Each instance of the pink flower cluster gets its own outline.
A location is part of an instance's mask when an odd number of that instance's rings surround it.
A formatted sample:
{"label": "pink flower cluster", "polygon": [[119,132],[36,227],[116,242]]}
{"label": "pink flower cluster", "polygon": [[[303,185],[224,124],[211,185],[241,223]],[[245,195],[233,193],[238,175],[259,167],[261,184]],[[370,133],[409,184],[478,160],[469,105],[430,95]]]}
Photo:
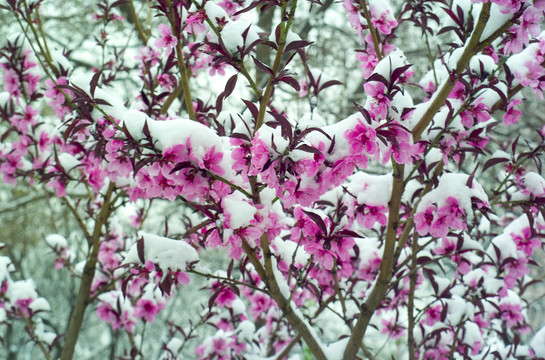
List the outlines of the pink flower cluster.
{"label": "pink flower cluster", "polygon": [[397,27],[398,24],[394,16],[393,11],[388,4],[388,3],[380,1],[372,1],[370,9],[371,19],[373,26],[381,33],[385,35],[390,35],[395,27]]}
{"label": "pink flower cluster", "polygon": [[415,228],[419,235],[422,236],[430,235],[439,238],[445,238],[450,230],[465,230],[467,225],[462,220],[465,216],[465,210],[459,207],[458,201],[454,196],[450,196],[445,199],[446,204],[438,209],[436,205],[430,205],[423,211],[417,213],[414,217]]}
{"label": "pink flower cluster", "polygon": [[[210,148],[202,158],[195,157],[191,150],[190,141],[186,145],[180,144],[164,149],[162,158],[150,165],[142,168],[135,176],[135,185],[130,191],[131,199],[141,198],[163,198],[173,201],[178,196],[182,196],[189,200],[205,199],[209,196],[217,198],[224,196],[230,191],[228,187],[222,185],[205,175],[205,170],[221,175],[226,171],[220,165],[224,153],[216,152],[215,147]],[[124,166],[123,175],[128,169],[129,163],[122,161],[120,165]],[[179,164],[188,164],[187,166],[176,169]]]}

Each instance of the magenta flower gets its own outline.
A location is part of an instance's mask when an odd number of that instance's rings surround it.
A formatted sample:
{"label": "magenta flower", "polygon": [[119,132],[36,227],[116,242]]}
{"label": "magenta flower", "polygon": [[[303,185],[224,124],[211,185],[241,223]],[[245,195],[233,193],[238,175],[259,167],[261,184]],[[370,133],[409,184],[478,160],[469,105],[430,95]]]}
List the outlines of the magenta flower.
{"label": "magenta flower", "polygon": [[516,99],[511,101],[508,105],[508,107],[503,119],[504,126],[508,126],[516,124],[519,120],[521,115],[522,115],[521,111],[515,108],[515,106],[521,105],[522,101],[521,99]]}
{"label": "magenta flower", "polygon": [[526,256],[530,257],[533,253],[534,249],[541,245],[541,241],[536,237],[531,237],[531,231],[530,227],[527,227],[522,230],[522,234],[516,234],[512,233],[511,235],[516,244],[518,250],[520,250],[524,252]]}
{"label": "magenta flower", "polygon": [[3,78],[4,84],[3,88],[6,91],[12,96],[18,97],[21,95],[20,90],[20,83],[19,78],[15,72],[13,70],[9,69],[5,69]]}
{"label": "magenta flower", "polygon": [[381,118],[385,118],[387,114],[388,107],[390,106],[390,101],[386,94],[386,86],[381,82],[375,81],[364,83],[364,89],[366,94],[371,97],[370,106],[371,114],[375,117]]}
{"label": "magenta flower", "polygon": [[262,170],[264,166],[269,159],[269,151],[267,145],[261,140],[256,136],[252,141],[252,147],[250,148],[250,152],[252,155],[250,168],[249,175],[255,175],[259,174]]}
{"label": "magenta flower", "polygon": [[332,270],[334,263],[334,257],[332,252],[323,248],[323,245],[320,243],[310,243],[305,246],[305,249],[309,254],[314,255],[314,260],[321,264],[326,270]]}
{"label": "magenta flower", "polygon": [[434,214],[437,208],[433,205],[429,205],[424,212],[417,213],[414,217],[415,228],[420,236],[424,236],[428,234],[432,225],[434,218]]}
{"label": "magenta flower", "polygon": [[382,205],[378,206],[373,206],[365,205],[363,210],[356,214],[356,219],[359,225],[363,225],[367,229],[372,229],[376,222],[384,226],[387,222],[386,212],[388,211],[387,207]]}
{"label": "magenta flower", "polygon": [[351,147],[351,154],[361,154],[364,150],[367,154],[372,155],[378,151],[378,147],[376,139],[376,131],[372,126],[368,126],[359,120],[354,129],[348,130],[344,133],[344,136],[348,141]]}
{"label": "magenta flower", "polygon": [[449,254],[455,251],[456,249],[456,245],[453,240],[452,240],[448,238],[443,238],[440,246],[435,248],[433,251],[436,255],[442,255]]}
{"label": "magenta flower", "polygon": [[425,312],[426,316],[424,318],[422,322],[424,324],[429,326],[433,326],[436,322],[440,321],[442,306],[440,305],[435,305],[437,306],[429,307]]}
{"label": "magenta flower", "polygon": [[216,152],[215,150],[215,146],[213,146],[205,155],[202,160],[203,166],[207,169],[219,175],[223,175],[226,171],[219,165],[223,157],[223,153],[221,152]]}
{"label": "magenta flower", "polygon": [[138,318],[142,318],[146,321],[151,323],[155,320],[156,316],[162,308],[159,304],[150,299],[140,298],[142,299],[138,299],[134,307],[134,316]]}
{"label": "magenta flower", "polygon": [[363,38],[362,33],[363,29],[358,12],[358,11],[353,5],[351,0],[344,0],[343,6],[347,12],[348,14],[348,19],[351,26],[356,32],[359,38],[359,41],[360,45],[363,44]]}
{"label": "magenta flower", "polygon": [[447,204],[443,206],[439,209],[437,213],[438,217],[445,216],[447,221],[448,226],[453,229],[466,229],[466,224],[462,220],[465,216],[465,211],[458,206],[458,200],[454,197],[450,196],[446,198]]}
{"label": "magenta flower", "polygon": [[22,314],[27,318],[31,316],[30,304],[35,300],[31,298],[24,298],[22,299],[18,299],[15,301],[15,305],[21,313]]}
{"label": "magenta flower", "polygon": [[522,314],[522,308],[520,304],[515,304],[505,303],[499,305],[501,319],[506,322],[507,327],[512,327],[520,323],[524,322],[524,318]]}
{"label": "magenta flower", "polygon": [[101,302],[97,307],[96,311],[99,318],[108,323],[112,321],[113,321],[113,319],[117,318],[117,314],[110,304],[105,302]]}
{"label": "magenta flower", "polygon": [[434,221],[430,227],[429,232],[431,236],[439,238],[443,238],[447,236],[449,230],[448,221],[448,217],[446,216],[440,216],[434,219]]}
{"label": "magenta flower", "polygon": [[381,334],[386,334],[391,338],[395,340],[405,335],[405,331],[406,329],[400,325],[396,323],[395,319],[383,319],[382,318],[381,323],[383,327],[381,330]]}
{"label": "magenta flower", "polygon": [[199,10],[194,13],[190,13],[187,15],[189,15],[186,20],[187,29],[188,33],[192,33],[196,35],[200,33],[205,32],[207,28],[204,24],[205,19],[206,20],[207,16],[205,11],[203,10]]}
{"label": "magenta flower", "polygon": [[177,45],[178,41],[177,37],[173,36],[170,27],[164,24],[159,24],[158,28],[160,36],[155,42],[155,45],[160,48],[166,48],[166,55],[169,56],[173,48]]}
{"label": "magenta flower", "polygon": [[371,14],[371,21],[374,27],[379,30],[382,34],[387,35],[391,34],[393,28],[395,28],[398,24],[394,17],[389,9],[386,9],[382,7],[377,7],[372,5],[370,10]]}

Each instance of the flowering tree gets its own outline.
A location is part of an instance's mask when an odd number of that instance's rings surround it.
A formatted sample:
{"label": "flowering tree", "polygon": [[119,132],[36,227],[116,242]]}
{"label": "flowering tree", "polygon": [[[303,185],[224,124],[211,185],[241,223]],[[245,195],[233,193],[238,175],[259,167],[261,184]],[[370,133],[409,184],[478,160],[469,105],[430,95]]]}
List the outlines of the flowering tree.
{"label": "flowering tree", "polygon": [[[52,266],[79,279],[67,324],[58,334],[43,324],[50,307],[31,280],[18,279],[11,259],[0,257],[0,321],[8,326],[20,320],[45,358],[72,359],[86,313],[92,312],[128,339],[123,358],[142,358],[145,324],[154,322],[171,297],[196,277],[206,278],[208,299],[194,325],[167,323],[169,339],[162,339],[162,359],[175,358],[194,351],[200,359],[282,359],[301,353],[317,359],[394,358],[425,359],[475,358],[484,359],[545,358],[545,329],[534,333],[529,325],[527,296],[537,282],[530,277],[533,254],[542,247],[545,233],[545,179],[540,175],[545,133],[531,118],[522,116],[522,91],[532,91],[541,99],[545,84],[545,36],[541,31],[545,1],[446,1],[440,0],[400,2],[396,9],[385,1],[344,1],[342,6],[331,1],[303,0],[253,1],[213,0],[99,1],[94,14],[98,31],[81,48],[54,50],[47,14],[54,11],[45,0],[6,0],[0,6],[16,22],[19,33],[6,39],[0,52],[3,91],[0,95],[0,171],[6,183],[55,195],[69,211],[83,241],[78,243],[65,234],[50,234],[44,238],[56,258]],[[340,22],[347,19],[354,33],[345,34],[362,71],[364,103],[335,96],[335,90],[346,85],[316,69],[312,42],[296,33],[311,36],[312,20]],[[181,222],[166,221],[162,235],[145,232],[157,202],[175,203]],[[409,60],[402,51],[404,31],[426,41],[428,53]],[[333,103],[345,103],[353,109],[348,117],[319,115]],[[219,249],[229,265],[222,269],[204,260],[207,249]],[[204,323],[213,326],[215,332],[198,339],[195,350],[186,347]],[[115,32],[124,23],[129,30],[125,39]],[[424,74],[410,64],[427,62]],[[76,59],[83,53],[90,68]],[[523,132],[517,136],[505,133],[514,128]],[[122,219],[130,216],[131,226],[122,226]],[[391,341],[383,350],[381,336]],[[429,44],[437,42],[437,55]]]}

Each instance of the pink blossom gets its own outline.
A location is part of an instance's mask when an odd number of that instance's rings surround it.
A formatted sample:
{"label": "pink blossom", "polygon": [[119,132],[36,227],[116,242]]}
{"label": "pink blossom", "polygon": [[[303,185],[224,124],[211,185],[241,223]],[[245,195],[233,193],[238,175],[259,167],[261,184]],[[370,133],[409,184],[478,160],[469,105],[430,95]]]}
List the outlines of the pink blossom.
{"label": "pink blossom", "polygon": [[108,323],[112,322],[116,317],[117,319],[117,314],[110,304],[105,302],[101,302],[101,303],[97,305],[97,315],[104,321]]}
{"label": "pink blossom", "polygon": [[136,57],[136,59],[142,61],[138,64],[139,68],[144,68],[149,66],[152,67],[158,64],[159,62],[160,56],[160,52],[153,50],[151,47],[147,46],[138,49],[139,54]]}
{"label": "pink blossom", "polygon": [[503,122],[505,126],[510,126],[516,124],[519,120],[521,115],[522,115],[521,111],[514,107],[519,105],[523,102],[522,101],[521,99],[515,99],[511,101],[510,101],[508,105],[508,107],[503,119]]}
{"label": "pink blossom", "polygon": [[425,314],[426,314],[422,323],[429,326],[433,326],[436,323],[440,321],[441,314],[442,310],[442,306],[441,305],[437,305],[435,306],[430,306],[430,307],[426,309]]}
{"label": "pink blossom", "polygon": [[414,217],[415,228],[420,236],[424,236],[428,234],[433,223],[434,218],[434,214],[437,208],[433,205],[428,206],[424,212],[417,213]]}
{"label": "pink blossom", "polygon": [[405,335],[406,329],[397,323],[395,319],[382,319],[381,322],[382,326],[381,332],[382,334],[386,334],[391,338],[395,340],[399,339],[400,338]]}
{"label": "pink blossom", "polygon": [[269,151],[267,145],[260,139],[256,136],[252,141],[252,147],[250,148],[250,152],[252,155],[250,166],[250,171],[247,173],[250,175],[255,175],[259,174],[262,170],[264,166],[269,159]]}
{"label": "pink blossom", "polygon": [[192,33],[196,35],[205,32],[207,29],[204,23],[207,17],[205,10],[200,10],[193,13],[189,13],[186,21],[187,29],[188,33]]}
{"label": "pink blossom", "polygon": [[150,299],[141,298],[137,300],[137,301],[134,307],[134,316],[138,318],[142,318],[146,321],[151,323],[155,320],[156,316],[164,306],[164,304],[157,303]]}
{"label": "pink blossom", "polygon": [[20,299],[17,299],[14,304],[21,313],[22,314],[27,318],[31,316],[31,312],[30,307],[31,303],[35,300],[32,298],[24,298]]}
{"label": "pink blossom", "polygon": [[363,70],[362,71],[362,76],[365,80],[366,79],[372,74],[375,68],[378,63],[378,58],[373,54],[369,54],[365,52],[359,51],[355,55],[357,60],[361,63],[358,67]]}
{"label": "pink blossom", "polygon": [[392,34],[392,29],[396,27],[398,24],[396,20],[390,10],[383,5],[383,6],[378,7],[374,5],[371,5],[370,14],[371,12],[371,21],[374,27],[379,30],[382,34],[387,35]]}
{"label": "pink blossom", "polygon": [[442,216],[435,217],[433,222],[429,230],[430,235],[434,237],[443,238],[447,236],[449,229],[448,223],[449,221],[448,217],[446,215]]}
{"label": "pink blossom", "polygon": [[377,117],[382,119],[386,117],[388,108],[390,105],[390,100],[386,94],[386,87],[383,82],[375,81],[370,82],[366,82],[364,85],[364,90],[367,95],[371,97],[370,100],[370,106],[371,114]]}
{"label": "pink blossom", "polygon": [[358,36],[360,45],[363,44],[363,34],[362,36],[363,28],[358,11],[353,4],[351,0],[344,0],[343,6],[347,12],[348,14],[348,19],[351,26],[356,32]]}
{"label": "pink blossom", "polygon": [[454,252],[456,250],[456,246],[455,242],[451,239],[447,238],[443,238],[441,241],[441,245],[435,248],[433,251],[435,254],[440,255],[450,254]]}
{"label": "pink blossom", "polygon": [[332,270],[334,263],[334,257],[332,252],[323,248],[323,245],[319,243],[310,243],[305,246],[305,251],[314,256],[314,260],[321,264],[326,270]]}
{"label": "pink blossom", "polygon": [[490,107],[482,103],[483,98],[479,98],[473,105],[468,107],[460,113],[461,121],[465,127],[470,128],[475,124],[475,119],[479,123],[487,121],[491,118],[489,111],[490,111]]}
{"label": "pink blossom", "polygon": [[178,41],[177,37],[173,36],[170,27],[164,24],[159,24],[158,28],[160,36],[155,42],[155,46],[162,48],[162,47],[166,48],[166,55],[169,56],[173,48],[177,45]]}
{"label": "pink blossom", "polygon": [[515,243],[516,243],[517,249],[523,251],[526,256],[530,257],[533,253],[535,248],[539,247],[541,245],[541,241],[536,237],[532,237],[532,235],[530,227],[526,227],[522,230],[522,234],[516,234],[512,233],[511,235]]}
{"label": "pink blossom", "polygon": [[524,322],[524,318],[522,314],[522,309],[520,304],[503,303],[499,305],[501,319],[506,322],[507,327],[512,327],[521,323]]}
{"label": "pink blossom", "polygon": [[500,6],[500,8],[501,12],[506,14],[510,13],[514,13],[520,8],[521,4],[521,0],[494,0],[492,1]]}
{"label": "pink blossom", "polygon": [[66,185],[57,179],[53,179],[47,183],[47,187],[54,189],[56,192],[56,196],[61,198],[65,196],[66,196]]}
{"label": "pink blossom", "polygon": [[223,157],[223,152],[215,152],[215,146],[212,147],[205,155],[202,160],[202,163],[205,168],[219,175],[224,175],[225,171],[221,165],[219,165]]}
{"label": "pink blossom", "polygon": [[175,273],[176,279],[176,281],[180,284],[184,285],[188,285],[190,283],[190,279],[189,275],[186,272],[178,271]]}
{"label": "pink blossom", "polygon": [[447,224],[450,228],[455,229],[461,230],[466,228],[465,223],[461,220],[465,218],[465,211],[459,207],[458,201],[454,196],[450,196],[445,199],[447,204],[443,206],[438,210],[437,215],[440,217],[445,216],[447,220]]}
{"label": "pink blossom", "polygon": [[18,75],[14,71],[10,69],[6,69],[3,76],[4,86],[3,85],[4,90],[8,92],[11,96],[19,97],[21,95],[20,88],[20,83]]}
{"label": "pink blossom", "polygon": [[524,66],[519,69],[514,73],[516,78],[519,80],[521,85],[524,86],[530,87],[534,93],[536,93],[542,100],[543,96],[542,93],[545,88],[545,83],[542,79],[545,75],[545,70],[539,61],[535,59],[531,59],[524,62]]}
{"label": "pink blossom", "polygon": [[363,150],[369,155],[375,154],[378,150],[376,135],[374,128],[369,125],[364,124],[360,119],[353,130],[347,130],[344,134],[344,136],[348,141],[351,147],[351,154],[360,154]]}
{"label": "pink blossom", "polygon": [[453,98],[461,100],[465,100],[466,96],[465,91],[465,85],[461,82],[456,82],[456,83],[448,96],[448,98]]}
{"label": "pink blossom", "polygon": [[218,5],[224,9],[229,16],[231,16],[235,13],[237,9],[240,5],[238,2],[230,0],[220,0],[222,1],[218,2]]}
{"label": "pink blossom", "polygon": [[363,207],[363,211],[357,213],[356,217],[358,224],[363,226],[368,229],[372,229],[376,222],[384,226],[386,225],[387,221],[386,212],[387,214],[388,208],[382,205],[378,206],[373,206],[367,205]]}

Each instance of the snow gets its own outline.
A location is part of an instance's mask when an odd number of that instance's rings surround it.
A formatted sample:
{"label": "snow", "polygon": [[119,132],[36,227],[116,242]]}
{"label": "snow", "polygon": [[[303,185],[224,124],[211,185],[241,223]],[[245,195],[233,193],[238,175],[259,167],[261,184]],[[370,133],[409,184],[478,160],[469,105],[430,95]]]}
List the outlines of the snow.
{"label": "snow", "polygon": [[275,128],[270,127],[266,125],[262,125],[259,129],[255,135],[266,144],[268,148],[272,148],[273,141],[277,152],[281,154],[285,152],[289,145],[289,141],[283,137],[281,131],[281,127],[279,126]]}
{"label": "snow", "polygon": [[0,92],[0,107],[4,107],[7,103],[10,97],[10,94],[8,92],[4,91],[2,92]]}
{"label": "snow", "polygon": [[46,237],[46,242],[51,248],[58,249],[69,247],[68,246],[66,239],[62,236],[58,234],[51,234]]}
{"label": "snow", "polygon": [[80,163],[75,157],[67,153],[61,153],[58,157],[60,163],[64,169],[68,172],[73,169],[77,167]]}
{"label": "snow", "polygon": [[464,326],[465,329],[464,333],[463,342],[468,345],[471,346],[477,342],[478,342],[482,341],[482,337],[481,335],[479,326],[476,323],[472,322],[466,322]]}
{"label": "snow", "polygon": [[473,180],[472,187],[465,186],[469,176],[465,174],[447,173],[441,176],[437,188],[425,195],[418,207],[417,212],[421,212],[433,203],[437,203],[437,207],[439,208],[446,204],[446,199],[454,194],[459,203],[460,208],[464,209],[466,215],[469,220],[471,220],[473,216],[472,209],[472,202],[471,198],[474,197],[486,203],[488,202],[488,198],[481,185],[474,179]]}
{"label": "snow", "polygon": [[[188,264],[200,260],[196,251],[191,245],[181,240],[175,240],[147,233],[141,233],[144,243],[144,260],[150,260],[157,264],[163,269],[167,269],[185,271]],[[129,250],[122,264],[137,263],[141,263],[139,256],[136,242]]]}
{"label": "snow", "polygon": [[534,352],[537,357],[545,357],[545,326],[544,326],[535,334],[530,344]]}
{"label": "snow", "polygon": [[534,172],[527,172],[523,177],[522,181],[524,185],[526,190],[530,192],[533,195],[537,197],[541,197],[545,196],[545,179],[540,175]]}
{"label": "snow", "polygon": [[225,197],[222,201],[222,206],[224,213],[229,215],[229,228],[234,229],[250,226],[250,221],[254,219],[254,215],[256,214],[257,210],[254,206],[245,201],[245,198],[243,194],[239,192],[235,192]]}
{"label": "snow", "polygon": [[173,354],[178,354],[184,342],[181,339],[174,337],[167,343],[166,348]]}
{"label": "snow", "polygon": [[[127,110],[125,106],[125,101],[118,95],[118,91],[108,88],[101,88],[97,86],[95,89],[94,98],[104,100],[111,105],[100,105],[100,108],[107,114],[115,119],[121,119]],[[90,84],[93,74],[88,72],[80,72],[74,71],[74,73],[70,78],[71,83],[80,88],[90,95]],[[104,117],[103,113],[95,109],[92,114],[96,118]]]}
{"label": "snow", "polygon": [[508,159],[512,158],[510,157],[512,156],[504,151],[500,150],[496,150],[490,157],[490,159],[503,158]]}
{"label": "snow", "polygon": [[53,342],[57,337],[58,336],[54,333],[45,331],[42,319],[37,319],[33,320],[35,321],[35,325],[34,334],[37,338],[38,339],[43,342],[50,346],[54,343]]}
{"label": "snow", "polygon": [[520,217],[514,220],[508,225],[504,228],[503,233],[493,238],[487,250],[487,254],[495,261],[499,260],[496,255],[496,252],[494,248],[494,244],[500,251],[501,259],[505,259],[509,257],[513,257],[518,258],[516,245],[512,238],[512,234],[521,233],[523,229],[529,226],[528,219],[526,215],[521,215]]}
{"label": "snow", "polygon": [[[471,58],[469,65],[471,71],[481,76],[487,76],[493,72],[497,67],[494,60],[491,56],[479,54]],[[481,63],[483,68],[481,73]]]}
{"label": "snow", "polygon": [[[483,104],[491,108],[499,101],[501,100],[501,98],[497,91],[490,88],[486,88],[480,93],[479,97],[482,103]],[[507,85],[503,82],[499,82],[494,85],[496,89],[503,93],[506,97],[508,92]],[[512,99],[516,99],[521,94],[519,93],[513,95]],[[487,80],[484,84],[488,83]]]}
{"label": "snow", "polygon": [[435,276],[434,279],[436,282],[438,286],[437,294],[441,294],[446,289],[450,286],[451,282],[449,279],[437,276]]}
{"label": "snow", "polygon": [[151,123],[152,119],[144,113],[138,110],[134,109],[130,109],[126,111],[121,119],[123,123],[120,125],[125,125],[132,137],[133,137],[137,140],[143,139],[144,135],[142,130],[146,122],[147,121]]}
{"label": "snow", "polygon": [[180,144],[186,144],[188,138],[191,145],[191,150],[197,158],[201,158],[211,147],[215,146],[218,152],[221,148],[222,143],[216,132],[204,125],[188,119],[173,119],[175,120],[159,121],[151,120],[148,125],[152,138],[157,141],[157,147],[162,150],[168,147]]}
{"label": "snow", "polygon": [[[501,8],[497,3],[492,3],[490,11],[490,16],[488,21],[484,29],[482,35],[481,33],[480,42],[488,38],[497,30],[513,17],[513,14],[505,14],[501,12]],[[483,6],[480,4],[474,4],[475,10],[479,10],[480,15],[480,8]],[[475,20],[478,15],[474,13]]]}
{"label": "snow", "polygon": [[251,342],[255,333],[256,329],[255,324],[249,320],[245,320],[240,323],[237,329],[239,339],[243,341]]}
{"label": "snow", "polygon": [[47,301],[46,299],[40,297],[40,298],[35,299],[29,306],[29,307],[33,312],[44,311],[50,311],[51,309],[50,305]]}
{"label": "snow", "polygon": [[[236,21],[231,21],[227,23],[221,32],[221,37],[226,48],[231,54],[237,53],[239,47],[246,47],[254,42],[259,39],[258,31],[259,31],[258,27],[253,25],[251,22],[245,19],[240,19]],[[248,29],[246,40],[245,42],[241,34],[246,31]]]}
{"label": "snow", "polygon": [[49,52],[53,61],[53,63],[56,63],[56,65],[61,67],[65,70],[70,71],[74,68],[73,67],[70,61],[64,56],[62,52],[56,49],[53,50]]}
{"label": "snow", "polygon": [[376,66],[373,72],[381,75],[388,80],[390,79],[390,75],[392,71],[396,69],[405,66],[408,62],[402,50],[396,49],[391,52],[380,61]]}
{"label": "snow", "polygon": [[204,9],[209,20],[217,27],[218,27],[218,23],[217,19],[222,19],[229,20],[229,16],[228,15],[223,8],[219,6],[211,1],[207,1],[205,5],[204,4]]}
{"label": "snow", "polygon": [[25,279],[27,280],[22,280],[11,283],[8,288],[6,295],[11,301],[14,304],[17,300],[30,299],[35,299],[38,297],[33,280],[31,279]]}
{"label": "snow", "polygon": [[[331,154],[327,153],[324,154],[328,161],[335,162],[343,158],[350,153],[350,145],[348,141],[344,136],[345,132],[354,128],[359,120],[364,121],[362,116],[359,112],[349,116],[346,118],[334,124],[323,127],[322,130],[329,135],[331,139],[335,138],[335,145]],[[329,149],[332,141],[325,137],[321,132],[313,131],[304,138],[317,148],[320,142],[325,143],[325,149]]]}
{"label": "snow", "polygon": [[[288,32],[288,34],[286,36],[286,45],[290,44],[292,42],[296,41],[300,41],[302,40],[300,36],[299,35],[295,33],[290,29]],[[276,33],[272,31],[269,37],[269,41],[276,43]]]}
{"label": "snow", "polygon": [[389,202],[391,197],[393,178],[391,174],[381,175],[370,175],[360,170],[349,178],[350,183],[348,184],[347,189],[350,193],[357,196],[357,202],[360,204],[365,204],[373,206],[377,206],[381,205],[386,206]]}
{"label": "snow", "polygon": [[276,238],[272,240],[274,253],[279,256],[283,260],[289,264],[292,264],[292,259],[294,258],[293,264],[297,267],[302,267],[309,261],[310,255],[305,251],[303,247],[292,241],[285,241],[280,238]]}
{"label": "snow", "polygon": [[350,338],[346,337],[342,339],[327,345],[327,346],[324,350],[324,352],[328,360],[340,360],[343,358],[344,352],[348,343],[349,339]]}
{"label": "snow", "polygon": [[454,296],[450,299],[446,299],[445,301],[448,307],[448,313],[447,318],[451,324],[457,324],[465,317],[469,318],[473,318],[474,314],[474,306],[466,301],[466,300],[459,296]]}
{"label": "snow", "polygon": [[246,307],[243,301],[239,298],[236,298],[231,305],[231,309],[232,309],[234,315],[244,314],[246,311]]}
{"label": "snow", "polygon": [[0,256],[0,283],[4,281],[5,280],[10,278],[9,274],[10,272],[15,270],[15,268],[13,264],[12,263],[10,258],[5,256]]}

